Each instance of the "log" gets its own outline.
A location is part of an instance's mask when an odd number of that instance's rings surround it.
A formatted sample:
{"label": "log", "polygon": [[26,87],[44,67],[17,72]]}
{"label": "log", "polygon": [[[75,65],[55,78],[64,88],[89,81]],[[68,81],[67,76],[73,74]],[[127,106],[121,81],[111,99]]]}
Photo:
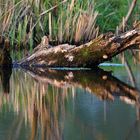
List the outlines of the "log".
{"label": "log", "polygon": [[96,95],[99,99],[106,100],[114,101],[116,96],[117,97],[118,97],[125,102],[132,104],[136,104],[136,100],[137,102],[139,99],[140,92],[135,88],[123,82],[111,75],[111,73],[98,68],[91,70],[85,70],[81,71],[77,70],[71,71],[69,70],[65,71],[52,69],[44,68],[35,68],[31,67],[27,70],[24,71],[34,78],[34,80],[38,82],[42,85],[50,84],[60,88],[66,88],[71,87],[82,88],[86,90],[90,93]]}
{"label": "log", "polygon": [[94,39],[89,42],[79,46],[74,45],[64,44],[56,46],[53,46],[49,45],[47,37],[43,37],[42,41],[34,50],[32,54],[25,58],[20,61],[19,64],[24,67],[25,66],[37,66],[58,67],[85,67],[92,68],[99,65],[101,63],[112,59],[112,57],[113,57],[132,46],[140,44],[140,30],[138,29],[133,29],[133,30],[123,33],[119,35],[115,36],[109,33],[104,35],[101,35],[95,39]]}

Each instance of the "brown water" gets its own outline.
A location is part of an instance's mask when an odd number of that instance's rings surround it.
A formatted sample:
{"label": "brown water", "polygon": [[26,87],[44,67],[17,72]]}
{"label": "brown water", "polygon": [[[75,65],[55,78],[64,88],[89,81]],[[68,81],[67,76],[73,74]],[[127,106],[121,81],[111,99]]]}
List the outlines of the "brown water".
{"label": "brown water", "polygon": [[133,72],[134,78],[131,77],[125,67],[121,66],[121,67],[108,67],[105,69],[113,70],[112,74],[99,69],[91,71],[71,71],[73,70],[65,71],[60,71],[43,69],[39,68],[28,71],[17,69],[2,71],[0,71],[1,76],[0,95],[0,140],[140,140],[140,133],[139,98],[140,73],[139,71],[140,67],[138,66],[133,67]]}

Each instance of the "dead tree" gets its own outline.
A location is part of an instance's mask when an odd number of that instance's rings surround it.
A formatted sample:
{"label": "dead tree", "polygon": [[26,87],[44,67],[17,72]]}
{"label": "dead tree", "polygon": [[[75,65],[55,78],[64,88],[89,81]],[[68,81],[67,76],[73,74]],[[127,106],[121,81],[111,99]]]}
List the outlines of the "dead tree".
{"label": "dead tree", "polygon": [[43,39],[41,43],[34,49],[33,53],[19,62],[19,65],[24,66],[29,66],[29,67],[33,66],[37,66],[58,67],[87,67],[92,68],[99,65],[101,63],[112,59],[112,57],[113,57],[132,46],[140,44],[140,30],[138,29],[134,29],[130,31],[128,31],[119,35],[115,36],[109,34],[101,35],[95,39],[94,39],[87,43],[79,46],[64,44],[56,46],[53,46],[53,47],[49,45],[47,37],[43,37]]}

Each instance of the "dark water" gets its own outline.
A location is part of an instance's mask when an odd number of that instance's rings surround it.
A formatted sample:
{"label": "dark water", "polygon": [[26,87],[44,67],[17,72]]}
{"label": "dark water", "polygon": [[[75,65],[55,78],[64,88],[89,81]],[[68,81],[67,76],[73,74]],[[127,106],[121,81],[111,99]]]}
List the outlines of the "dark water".
{"label": "dark water", "polygon": [[42,69],[40,68],[28,71],[17,69],[3,71],[2,69],[0,72],[1,77],[0,94],[0,140],[139,140],[140,136],[139,95],[140,76],[139,71],[139,66],[133,68],[133,76],[129,74],[124,65],[119,67],[106,67],[108,71],[112,70],[112,73],[98,69],[91,71],[85,70],[87,71],[62,71]]}

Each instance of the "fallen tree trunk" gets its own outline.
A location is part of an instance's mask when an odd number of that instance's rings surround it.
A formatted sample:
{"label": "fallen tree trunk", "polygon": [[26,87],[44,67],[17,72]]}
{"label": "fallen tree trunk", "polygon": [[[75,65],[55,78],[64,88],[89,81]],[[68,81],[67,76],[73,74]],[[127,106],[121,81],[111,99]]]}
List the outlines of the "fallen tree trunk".
{"label": "fallen tree trunk", "polygon": [[103,35],[101,35],[95,39],[83,45],[78,46],[66,44],[60,45],[53,47],[52,47],[48,44],[48,40],[47,37],[44,37],[41,43],[36,47],[31,55],[21,60],[19,63],[22,66],[33,66],[44,65],[50,67],[89,67],[91,68],[105,61],[109,60],[113,57],[130,47],[134,45],[136,45],[140,44],[140,30],[136,29],[129,31],[117,36],[113,36],[113,37],[107,34]]}
{"label": "fallen tree trunk", "polygon": [[82,88],[86,90],[92,94],[96,95],[99,99],[106,100],[111,100],[111,101],[115,100],[115,96],[120,97],[120,99],[127,102],[128,103],[136,102],[139,98],[139,94],[140,92],[135,88],[128,85],[111,75],[111,73],[110,73],[98,68],[89,71],[78,71],[80,70],[74,71],[68,71],[70,70],[64,71],[60,70],[56,70],[45,68],[36,68],[30,67],[26,72],[30,75],[37,81],[42,84],[50,84],[60,88],[64,88],[75,87]]}

